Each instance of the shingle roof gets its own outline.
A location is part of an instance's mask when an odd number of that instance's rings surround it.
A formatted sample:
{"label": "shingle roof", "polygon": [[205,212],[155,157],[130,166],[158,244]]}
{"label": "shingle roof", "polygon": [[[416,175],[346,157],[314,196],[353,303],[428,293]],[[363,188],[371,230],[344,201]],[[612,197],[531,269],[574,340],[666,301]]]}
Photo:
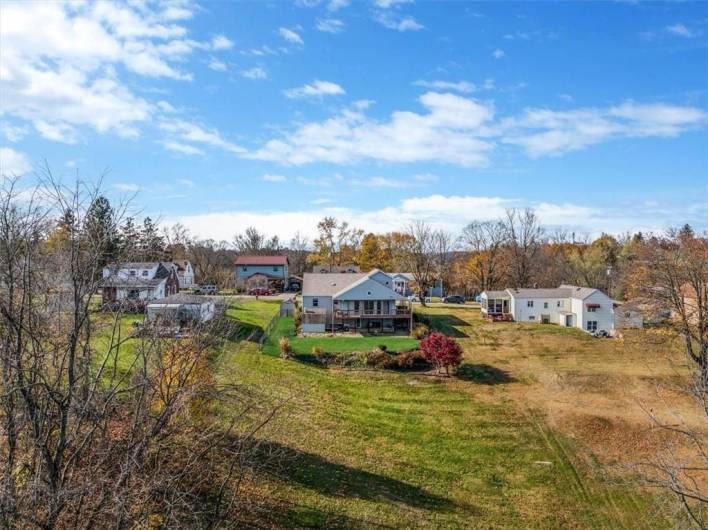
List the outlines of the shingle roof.
{"label": "shingle roof", "polygon": [[107,265],[106,267],[114,270],[127,269],[144,269],[153,268],[161,264],[157,260],[152,262],[136,262],[116,263],[112,263]]}
{"label": "shingle roof", "polygon": [[305,273],[303,276],[303,283],[302,296],[331,296],[345,288],[350,286],[363,278],[367,277],[367,274],[361,273]]}
{"label": "shingle roof", "polygon": [[160,278],[155,278],[149,279],[136,276],[134,277],[128,277],[112,276],[103,279],[101,285],[104,287],[137,288],[146,287],[155,287],[161,284],[165,279],[164,277]]}
{"label": "shingle roof", "polygon": [[571,294],[572,298],[583,299],[597,291],[598,290],[594,288],[584,287],[566,284],[563,284],[559,287],[569,289],[573,292]]}
{"label": "shingle roof", "polygon": [[510,298],[510,296],[508,292],[504,290],[492,290],[488,291],[485,291],[481,294],[486,294],[487,299],[495,298],[493,299],[502,298]]}
{"label": "shingle roof", "polygon": [[288,257],[279,255],[277,256],[240,256],[236,258],[235,263],[237,265],[288,265]]}
{"label": "shingle roof", "polygon": [[511,289],[511,288],[506,291],[516,298],[567,298],[571,297],[571,289],[565,288],[543,288],[537,289],[529,288]]}
{"label": "shingle roof", "polygon": [[203,304],[212,301],[211,297],[178,293],[164,298],[152,301],[149,305],[176,304]]}

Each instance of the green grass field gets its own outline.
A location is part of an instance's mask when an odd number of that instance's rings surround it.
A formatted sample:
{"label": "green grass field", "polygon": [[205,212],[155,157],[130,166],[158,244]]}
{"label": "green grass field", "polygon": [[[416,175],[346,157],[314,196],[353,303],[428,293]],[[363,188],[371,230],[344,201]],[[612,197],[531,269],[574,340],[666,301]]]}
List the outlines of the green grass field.
{"label": "green grass field", "polygon": [[[504,398],[494,402],[481,395],[496,386],[528,384],[516,379],[499,375],[502,371],[466,361],[458,378],[444,379],[427,374],[397,373],[373,370],[322,369],[317,366],[278,359],[277,337],[289,336],[295,352],[309,353],[316,343],[328,351],[364,351],[384,341],[380,338],[294,338],[292,319],[281,319],[260,356],[252,345],[236,346],[222,354],[218,366],[219,375],[227,380],[248,374],[248,382],[271,395],[280,395],[290,403],[278,421],[278,428],[263,438],[266,453],[283,455],[270,477],[260,477],[255,487],[268,501],[267,524],[284,527],[317,528],[665,528],[670,525],[649,494],[604,478],[600,468],[580,456],[578,443],[548,426],[543,411]],[[457,337],[468,349],[479,340],[482,324],[476,309],[423,308],[434,327]],[[560,335],[548,327],[550,337],[564,341],[586,341],[585,335]],[[416,346],[407,338],[388,338],[399,342],[387,346],[393,350]],[[517,334],[542,333],[539,327],[515,327],[508,331]]]}
{"label": "green grass field", "polygon": [[[617,358],[612,341],[589,342],[585,334],[559,333],[553,327],[484,324],[477,309],[434,307],[422,310],[434,327],[457,337],[465,349],[465,361],[457,377],[445,378],[431,374],[332,368],[278,358],[277,337],[293,335],[293,319],[281,319],[260,353],[255,340],[229,341],[215,357],[213,367],[217,381],[248,387],[283,404],[273,424],[260,433],[259,453],[270,472],[258,474],[246,490],[258,500],[259,509],[245,526],[297,528],[608,528],[654,529],[672,527],[655,500],[648,492],[609,478],[602,466],[587,454],[585,445],[549,424],[546,412],[538,403],[516,394],[536,389],[539,374],[521,370],[514,363],[539,362],[555,371],[563,370],[562,356],[577,356],[596,345],[607,350],[588,356],[591,371]],[[383,343],[395,351],[415,347],[415,341],[407,338],[291,337],[295,352],[309,353],[316,343],[329,351],[365,351]],[[228,315],[255,329],[264,329],[277,312],[277,303],[244,299],[229,309]],[[626,355],[620,362],[630,365]]]}
{"label": "green grass field", "polygon": [[278,340],[285,335],[289,340],[294,354],[303,355],[310,354],[315,346],[320,347],[327,353],[339,353],[362,352],[370,351],[378,346],[385,346],[391,352],[400,352],[414,350],[418,345],[418,340],[409,337],[389,336],[370,337],[340,336],[333,337],[329,336],[315,337],[317,336],[301,337],[295,336],[295,327],[293,317],[284,317],[278,321],[263,346],[263,352],[269,355],[280,355]]}

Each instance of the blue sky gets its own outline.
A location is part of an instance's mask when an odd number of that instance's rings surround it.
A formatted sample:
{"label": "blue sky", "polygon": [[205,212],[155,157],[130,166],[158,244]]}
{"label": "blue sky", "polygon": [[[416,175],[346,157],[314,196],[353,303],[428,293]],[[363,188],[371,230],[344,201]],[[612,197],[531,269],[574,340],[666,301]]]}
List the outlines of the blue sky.
{"label": "blue sky", "polygon": [[168,223],[182,222],[196,235],[227,240],[250,224],[288,239],[296,230],[312,235],[319,217],[332,214],[369,230],[392,230],[418,217],[454,231],[473,219],[493,219],[509,207],[534,206],[545,223],[587,233],[656,230],[686,222],[708,229],[708,3],[529,3],[408,2],[389,0],[361,2],[303,0],[296,2],[254,2],[2,3],[0,126],[4,175],[28,173],[45,159],[57,174],[93,179],[109,168],[104,184],[112,199],[134,194],[134,208]]}

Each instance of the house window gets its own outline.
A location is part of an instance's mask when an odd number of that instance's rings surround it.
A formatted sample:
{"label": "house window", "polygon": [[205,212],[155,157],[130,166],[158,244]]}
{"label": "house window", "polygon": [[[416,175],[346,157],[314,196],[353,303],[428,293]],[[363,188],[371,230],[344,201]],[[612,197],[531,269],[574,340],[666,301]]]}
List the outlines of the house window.
{"label": "house window", "polygon": [[531,307],[530,308],[534,307],[534,302],[532,300],[528,300],[530,301],[527,301],[527,307]]}
{"label": "house window", "polygon": [[134,276],[136,275],[136,271],[134,270],[130,270],[130,276]]}
{"label": "house window", "polygon": [[548,307],[548,302],[544,302],[544,309],[547,309]]}
{"label": "house window", "polygon": [[557,303],[557,307],[563,307],[563,302],[562,300],[558,300]]}
{"label": "house window", "polygon": [[372,292],[371,291],[367,291],[367,295],[371,296],[372,294]]}
{"label": "house window", "polygon": [[597,311],[597,307],[593,306],[591,306],[587,308],[588,312],[595,312]]}
{"label": "house window", "polygon": [[587,321],[586,326],[586,330],[590,332],[594,332],[597,331],[597,321]]}
{"label": "house window", "polygon": [[529,318],[530,322],[531,321],[535,320],[535,315],[530,315]]}
{"label": "house window", "polygon": [[278,272],[278,267],[276,266],[273,267],[273,272]]}
{"label": "house window", "polygon": [[242,271],[247,271],[248,267],[247,266],[243,266],[242,269]]}
{"label": "house window", "polygon": [[624,315],[625,318],[629,318],[631,317],[631,313],[629,312],[625,312]]}
{"label": "house window", "polygon": [[312,305],[313,307],[317,307],[319,306],[319,302],[318,298],[313,298],[312,301]]}
{"label": "house window", "polygon": [[359,301],[354,301],[354,310],[358,312],[360,307],[360,305]]}
{"label": "house window", "polygon": [[129,290],[127,294],[127,298],[131,300],[135,300],[139,299],[140,292],[138,291],[140,290]]}
{"label": "house window", "polygon": [[142,276],[148,276],[148,272],[147,270],[143,270],[142,272]]}

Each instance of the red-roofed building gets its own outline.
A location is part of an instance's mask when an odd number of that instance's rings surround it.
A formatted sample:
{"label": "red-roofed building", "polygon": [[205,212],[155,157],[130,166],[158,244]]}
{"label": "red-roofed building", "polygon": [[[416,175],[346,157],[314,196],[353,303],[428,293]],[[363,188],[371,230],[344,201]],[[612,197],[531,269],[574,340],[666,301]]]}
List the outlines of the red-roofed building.
{"label": "red-roofed building", "polygon": [[287,256],[277,255],[258,255],[256,256],[239,256],[235,262],[235,269],[236,285],[241,286],[250,287],[251,282],[257,280],[260,285],[265,277],[269,287],[279,290],[284,290],[288,288],[288,279],[289,275],[288,268],[289,264]]}

